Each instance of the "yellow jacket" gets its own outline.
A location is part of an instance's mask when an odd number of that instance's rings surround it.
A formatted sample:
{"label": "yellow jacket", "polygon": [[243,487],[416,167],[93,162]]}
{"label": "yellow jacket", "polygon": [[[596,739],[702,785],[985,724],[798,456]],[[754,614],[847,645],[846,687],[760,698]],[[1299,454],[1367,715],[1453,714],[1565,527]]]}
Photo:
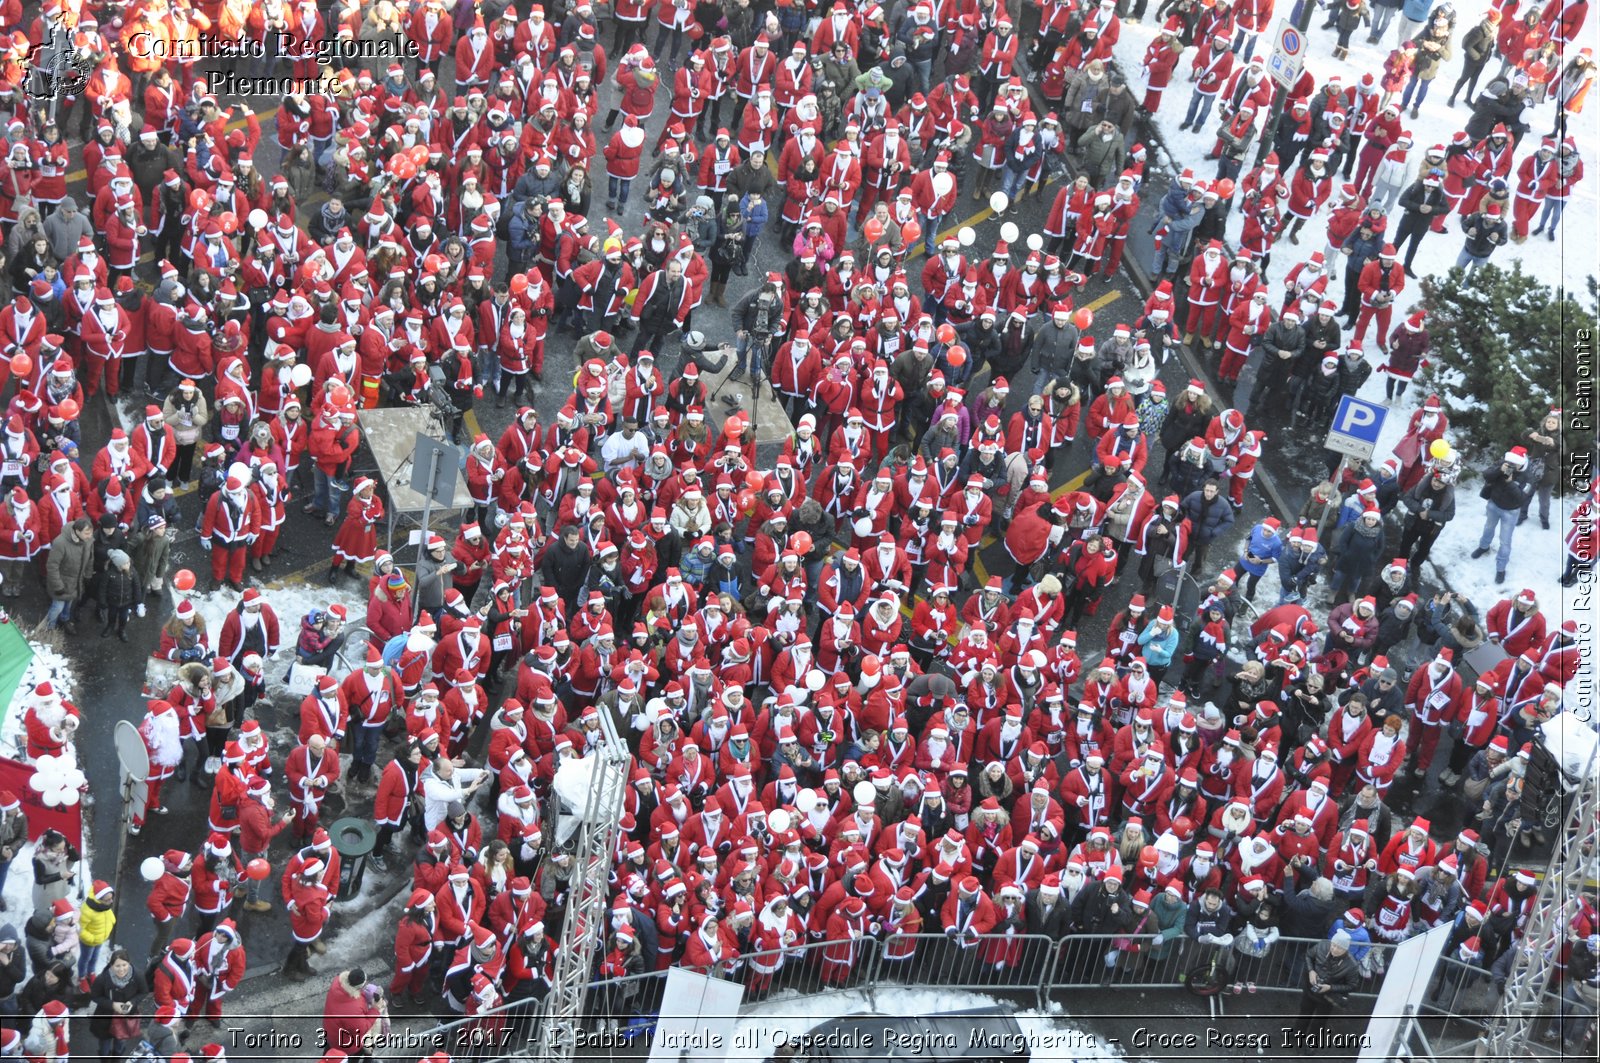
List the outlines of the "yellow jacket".
{"label": "yellow jacket", "polygon": [[80,945],[88,947],[103,945],[110,939],[116,922],[116,917],[114,908],[100,906],[96,899],[90,898],[83,903],[80,912]]}

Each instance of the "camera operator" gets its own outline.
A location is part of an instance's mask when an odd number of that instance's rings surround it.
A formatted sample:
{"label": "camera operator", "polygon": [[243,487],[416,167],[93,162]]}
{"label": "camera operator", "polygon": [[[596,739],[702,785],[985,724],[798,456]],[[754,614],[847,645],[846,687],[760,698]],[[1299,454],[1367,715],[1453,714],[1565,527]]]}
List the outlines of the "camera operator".
{"label": "camera operator", "polygon": [[[732,374],[734,378],[746,378],[757,384],[766,376],[773,335],[783,332],[786,310],[780,274],[770,273],[759,288],[740,299],[732,312],[736,328],[736,361]],[[804,395],[785,395],[785,399],[803,399]]]}

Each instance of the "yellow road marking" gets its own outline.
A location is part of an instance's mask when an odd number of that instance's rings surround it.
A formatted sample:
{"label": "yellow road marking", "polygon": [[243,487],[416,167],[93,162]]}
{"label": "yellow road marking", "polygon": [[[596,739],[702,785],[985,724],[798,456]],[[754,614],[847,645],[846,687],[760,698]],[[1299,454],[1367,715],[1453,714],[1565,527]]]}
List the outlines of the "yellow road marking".
{"label": "yellow road marking", "polygon": [[[1086,469],[1051,492],[1051,499],[1058,499],[1070,492],[1079,489],[1087,479],[1090,470]],[[978,578],[980,588],[989,580],[989,574],[980,555],[972,557],[974,575]],[[989,534],[979,544],[980,551],[1000,541],[998,537]],[[1116,293],[1111,293],[1106,301],[1116,298]]]}

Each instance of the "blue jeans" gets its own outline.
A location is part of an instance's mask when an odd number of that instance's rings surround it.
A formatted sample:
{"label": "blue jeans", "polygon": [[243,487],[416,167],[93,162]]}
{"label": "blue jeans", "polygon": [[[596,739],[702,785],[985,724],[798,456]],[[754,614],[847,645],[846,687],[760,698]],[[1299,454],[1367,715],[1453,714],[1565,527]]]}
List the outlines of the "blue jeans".
{"label": "blue jeans", "polygon": [[379,747],[383,727],[358,724],[353,728],[353,763],[368,766],[374,766]]}
{"label": "blue jeans", "polygon": [[502,374],[501,364],[498,356],[492,347],[485,347],[480,349],[479,355],[475,358],[477,379],[482,383],[486,393],[499,391]]}
{"label": "blue jeans", "polygon": [[56,627],[73,621],[75,602],[71,600],[53,598],[44,622],[49,627]]}
{"label": "blue jeans", "polygon": [[1258,33],[1237,28],[1232,50],[1238,57],[1240,62],[1248,64],[1251,59],[1258,40]]}
{"label": "blue jeans", "polygon": [[608,176],[608,200],[616,204],[619,209],[626,204],[630,193],[632,178],[621,178],[613,176]]}
{"label": "blue jeans", "polygon": [[1415,106],[1420,108],[1428,93],[1432,80],[1424,80],[1414,74],[1410,77],[1403,94],[1401,104],[1402,109],[1411,106],[1413,101],[1413,91],[1416,90]]}
{"label": "blue jeans", "polygon": [[98,958],[103,948],[102,944],[92,946],[80,946],[80,954],[77,967],[77,975],[80,980],[93,977],[97,972]]}
{"label": "blue jeans", "polygon": [[1198,129],[1203,126],[1214,104],[1216,97],[1215,93],[1207,94],[1196,89],[1191,96],[1184,123],[1194,129]]}
{"label": "blue jeans", "polygon": [[1512,540],[1520,513],[1519,509],[1503,509],[1489,501],[1486,508],[1486,518],[1483,531],[1477,549],[1486,550],[1491,546],[1498,527],[1500,539],[1496,562],[1497,571],[1504,571],[1507,567],[1511,552]]}
{"label": "blue jeans", "polygon": [[1009,201],[1014,202],[1027,178],[1027,170],[1017,171],[1007,167],[1003,172],[1001,189]]}
{"label": "blue jeans", "polygon": [[[246,875],[242,878],[245,889],[245,898],[247,902],[254,903],[261,900],[261,894],[266,880],[257,880]],[[255,859],[267,857],[265,852],[242,852],[246,866]]]}
{"label": "blue jeans", "polygon": [[1469,273],[1477,268],[1486,264],[1489,256],[1473,256],[1464,247],[1459,254],[1455,267],[1464,269]]}
{"label": "blue jeans", "polygon": [[1553,240],[1567,201],[1546,197],[1536,229],[1538,231],[1547,231]]}
{"label": "blue jeans", "polygon": [[1385,32],[1399,11],[1399,7],[1388,7],[1380,5],[1374,5],[1372,9],[1372,23],[1369,29],[1369,40],[1374,41],[1381,40]]}
{"label": "blue jeans", "polygon": [[752,333],[744,332],[741,336],[737,336],[735,346],[736,366],[752,376],[758,371],[765,371],[765,364],[771,341],[760,341]]}
{"label": "blue jeans", "polygon": [[1044,395],[1047,385],[1058,376],[1049,365],[1042,365],[1034,378],[1031,389],[1031,395]]}
{"label": "blue jeans", "polygon": [[312,504],[315,509],[325,514],[339,515],[343,511],[345,498],[350,488],[349,484],[326,473],[318,467],[313,466],[314,486]]}
{"label": "blue jeans", "polygon": [[935,219],[925,214],[919,214],[920,222],[923,232],[925,254],[930,257],[935,255],[938,237],[938,223],[943,218]]}

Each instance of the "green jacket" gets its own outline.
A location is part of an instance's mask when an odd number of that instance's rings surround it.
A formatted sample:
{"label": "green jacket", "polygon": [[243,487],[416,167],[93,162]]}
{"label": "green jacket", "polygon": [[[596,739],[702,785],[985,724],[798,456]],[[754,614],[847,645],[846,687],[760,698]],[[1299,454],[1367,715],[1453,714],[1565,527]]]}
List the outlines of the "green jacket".
{"label": "green jacket", "polygon": [[69,524],[52,543],[46,566],[46,583],[47,591],[52,600],[69,600],[75,602],[83,598],[93,573],[94,550],[93,541],[78,542]]}
{"label": "green jacket", "polygon": [[1163,889],[1152,900],[1149,913],[1161,940],[1151,952],[1153,958],[1166,960],[1179,946],[1185,934],[1185,924],[1189,906]]}

